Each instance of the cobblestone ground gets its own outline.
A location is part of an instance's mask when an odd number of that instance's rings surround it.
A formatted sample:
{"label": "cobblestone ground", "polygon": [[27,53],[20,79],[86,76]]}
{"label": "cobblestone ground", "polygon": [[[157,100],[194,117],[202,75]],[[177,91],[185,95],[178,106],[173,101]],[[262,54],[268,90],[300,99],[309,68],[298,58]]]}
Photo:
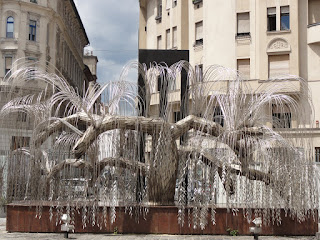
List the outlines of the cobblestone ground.
{"label": "cobblestone ground", "polygon": [[[203,236],[195,235],[191,236],[183,235],[125,235],[117,234],[119,235],[99,234],[69,234],[69,239],[86,240],[136,240],[140,239],[147,240],[253,240],[253,236],[238,236],[234,237],[228,236],[223,236],[201,235]],[[5,219],[0,217],[0,240],[16,239],[21,240],[53,240],[64,239],[64,234],[46,234],[24,233],[7,233],[5,229]],[[299,239],[304,240],[315,240],[315,237],[259,237],[259,240],[295,240]]]}

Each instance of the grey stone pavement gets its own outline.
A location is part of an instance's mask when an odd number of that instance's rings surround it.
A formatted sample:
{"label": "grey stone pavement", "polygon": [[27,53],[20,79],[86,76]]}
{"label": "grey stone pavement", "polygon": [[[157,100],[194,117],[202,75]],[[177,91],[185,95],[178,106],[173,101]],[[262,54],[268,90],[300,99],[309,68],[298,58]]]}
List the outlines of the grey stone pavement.
{"label": "grey stone pavement", "polygon": [[[119,234],[115,235],[111,234],[69,234],[69,239],[86,240],[137,240],[139,239],[150,240],[209,240],[252,240],[254,236],[238,236],[234,237],[228,236],[198,235],[143,235],[123,235]],[[5,218],[0,218],[0,240],[16,239],[21,240],[53,240],[64,239],[64,234],[53,234],[45,233],[47,234],[29,233],[7,233],[6,228],[6,222]],[[259,237],[259,240],[295,240],[299,239],[304,240],[314,240],[317,238],[313,237],[263,237]]]}

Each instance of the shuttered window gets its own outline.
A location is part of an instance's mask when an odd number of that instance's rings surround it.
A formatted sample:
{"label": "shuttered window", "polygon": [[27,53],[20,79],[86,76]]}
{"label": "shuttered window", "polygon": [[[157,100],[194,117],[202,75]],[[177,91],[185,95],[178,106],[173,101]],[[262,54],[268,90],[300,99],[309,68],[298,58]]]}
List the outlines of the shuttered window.
{"label": "shuttered window", "polygon": [[170,29],[167,29],[166,32],[166,49],[170,49],[171,48],[170,43],[171,42],[170,39]]}
{"label": "shuttered window", "polygon": [[237,62],[237,69],[240,73],[243,78],[246,79],[250,79],[250,59],[238,59]]}
{"label": "shuttered window", "polygon": [[177,27],[173,27],[172,32],[173,30],[173,35],[172,38],[173,36],[172,46],[173,48],[177,48]]}
{"label": "shuttered window", "polygon": [[275,78],[280,75],[288,74],[290,73],[289,62],[289,54],[284,54],[286,55],[275,55],[269,56],[269,78]]}
{"label": "shuttered window", "polygon": [[196,45],[203,44],[203,21],[199,21],[201,22],[197,22],[195,25],[195,35]]}
{"label": "shuttered window", "polygon": [[237,16],[237,35],[249,35],[250,33],[250,17],[249,12],[245,12],[247,13],[238,13]]}

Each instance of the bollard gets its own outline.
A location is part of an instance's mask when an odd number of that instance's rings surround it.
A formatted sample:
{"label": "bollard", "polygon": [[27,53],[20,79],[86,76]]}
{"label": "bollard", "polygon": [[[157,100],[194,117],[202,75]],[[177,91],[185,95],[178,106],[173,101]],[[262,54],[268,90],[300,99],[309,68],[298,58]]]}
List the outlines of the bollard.
{"label": "bollard", "polygon": [[68,222],[70,222],[70,218],[68,214],[63,214],[61,218],[61,219],[63,222],[63,224],[61,226],[61,232],[64,232],[64,238],[68,238],[68,233],[71,231],[69,230],[74,230],[74,225],[72,225]]}
{"label": "bollard", "polygon": [[255,218],[252,222],[256,225],[253,227],[249,227],[249,230],[252,234],[253,232],[254,240],[258,240],[259,234],[261,233],[262,229],[262,220],[259,216],[259,218]]}

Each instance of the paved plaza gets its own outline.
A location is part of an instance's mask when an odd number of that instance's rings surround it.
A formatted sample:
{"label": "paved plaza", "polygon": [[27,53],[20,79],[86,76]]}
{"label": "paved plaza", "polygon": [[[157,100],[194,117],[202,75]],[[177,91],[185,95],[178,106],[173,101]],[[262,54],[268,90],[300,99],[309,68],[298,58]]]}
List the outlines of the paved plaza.
{"label": "paved plaza", "polygon": [[[195,235],[134,235],[126,235],[116,234],[118,235],[110,234],[69,234],[69,239],[86,240],[139,240],[137,239],[151,240],[204,240],[253,240],[253,236],[238,236],[234,237],[228,236],[223,236],[201,235],[203,236]],[[6,222],[5,218],[0,218],[0,240],[16,239],[19,240],[53,240],[64,239],[64,234],[38,233],[8,233],[5,226]],[[258,238],[264,240],[293,240],[297,239],[308,240],[315,240],[315,237],[263,237]]]}

